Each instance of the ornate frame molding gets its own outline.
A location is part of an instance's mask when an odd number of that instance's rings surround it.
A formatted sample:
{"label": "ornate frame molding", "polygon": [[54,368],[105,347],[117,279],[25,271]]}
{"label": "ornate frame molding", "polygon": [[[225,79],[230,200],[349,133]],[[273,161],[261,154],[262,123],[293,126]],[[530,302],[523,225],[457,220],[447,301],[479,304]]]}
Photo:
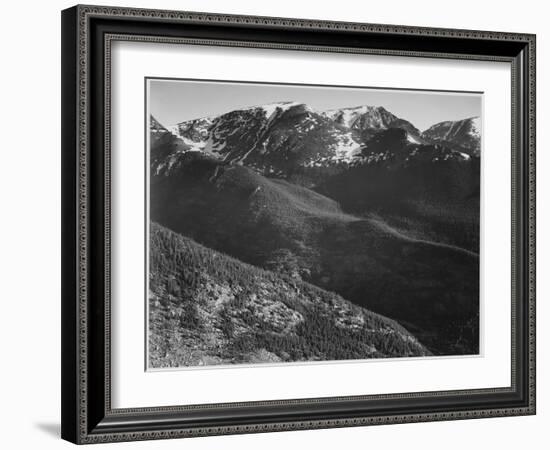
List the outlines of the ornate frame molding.
{"label": "ornate frame molding", "polygon": [[[64,82],[71,77],[73,84],[65,88],[74,90],[64,108],[72,119],[65,127],[71,127],[73,135],[64,130],[63,156],[73,152],[76,171],[67,175],[63,187],[75,190],[63,200],[70,212],[62,220],[73,221],[74,230],[71,236],[71,251],[64,252],[64,310],[73,323],[64,327],[64,339],[74,340],[70,347],[64,348],[64,377],[74,377],[75,392],[64,391],[63,437],[77,443],[89,443],[260,432],[460,419],[535,414],[535,35],[447,29],[279,18],[90,6],[77,6],[65,12],[67,36],[74,39],[74,55],[64,51],[64,60],[73,64],[74,74],[67,71]],[[523,119],[523,125],[512,121],[513,147],[519,142],[525,143],[516,152],[524,151],[527,191],[517,191],[514,185],[512,195],[523,196],[527,215],[523,218],[526,229],[526,285],[529,295],[524,299],[526,348],[525,365],[528,398],[519,405],[502,408],[479,408],[405,414],[392,414],[234,425],[175,427],[165,426],[157,429],[137,424],[130,430],[107,423],[105,428],[90,422],[90,326],[90,235],[92,224],[90,201],[91,184],[100,181],[91,179],[90,154],[90,102],[92,62],[90,25],[93,19],[117,19],[156,22],[173,25],[238,25],[252,31],[266,28],[278,30],[316,30],[336,32],[374,33],[378,35],[433,38],[471,40],[473,45],[480,41],[493,41],[507,44],[516,43],[528,53],[523,68],[517,57],[497,54],[459,53],[335,46],[220,39],[157,37],[141,34],[107,33],[103,36],[105,77],[104,88],[105,119],[104,130],[104,245],[105,288],[103,293],[106,303],[104,319],[105,384],[103,416],[114,421],[119,417],[145,414],[165,414],[186,411],[189,407],[151,408],[112,410],[110,402],[110,282],[109,259],[110,239],[110,122],[110,44],[116,40],[232,46],[426,57],[504,61],[512,63],[513,89],[522,89],[526,94],[524,110],[528,111],[527,117],[521,113],[522,105],[513,104],[514,116]],[[406,399],[448,395],[456,396],[508,392],[515,390],[516,376],[514,364],[512,388],[363,397],[363,399]],[[329,399],[313,399],[309,401],[295,400],[275,402],[257,402],[262,405],[325,402]],[[512,227],[518,227],[521,212],[513,207]],[[72,271],[76,274],[75,283],[65,286],[65,279]],[[513,343],[512,348],[515,363],[516,351]],[[333,398],[337,402],[349,398]],[[515,78],[523,73],[521,80]]]}

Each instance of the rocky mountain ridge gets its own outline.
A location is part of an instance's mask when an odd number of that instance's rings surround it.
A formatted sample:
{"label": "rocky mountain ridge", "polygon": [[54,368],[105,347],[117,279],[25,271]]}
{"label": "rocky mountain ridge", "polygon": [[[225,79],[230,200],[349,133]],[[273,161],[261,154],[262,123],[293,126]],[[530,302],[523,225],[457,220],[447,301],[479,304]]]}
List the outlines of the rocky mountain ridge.
{"label": "rocky mountain ridge", "polygon": [[[156,174],[166,174],[178,167],[178,161],[184,152],[202,152],[225,162],[249,166],[267,176],[288,178],[314,168],[341,170],[346,167],[370,163],[387,157],[387,150],[380,147],[381,135],[395,129],[404,131],[404,148],[408,149],[410,159],[419,153],[426,155],[426,151],[436,150],[431,159],[441,159],[468,160],[472,155],[479,156],[480,141],[479,126],[473,119],[437,124],[422,133],[411,123],[396,116],[382,107],[364,106],[317,112],[305,104],[294,102],[280,102],[271,104],[240,109],[217,116],[188,120],[169,127],[162,127],[155,119],[155,131],[169,130],[173,138],[172,151],[165,151],[164,158],[155,160],[152,171]],[[441,146],[435,149],[434,144]]]}
{"label": "rocky mountain ridge", "polygon": [[480,117],[476,117],[478,116],[456,121],[445,121],[433,125],[423,132],[421,136],[428,141],[436,142],[453,147],[460,147],[467,150],[471,156],[479,156],[481,151],[481,128],[482,126]]}
{"label": "rocky mountain ridge", "polygon": [[[167,127],[150,117],[150,217],[152,221],[152,253],[167,263],[151,271],[150,307],[153,315],[152,362],[155,367],[252,362],[268,362],[401,356],[477,354],[479,347],[479,215],[481,129],[478,118],[439,123],[423,131],[381,107],[364,106],[319,112],[298,102],[281,102],[231,111],[225,114],[186,121]],[[334,326],[340,322],[340,301],[354,305],[347,320],[375,313],[396,321],[418,342],[389,336],[386,344],[379,333],[377,344],[367,343],[367,330]],[[327,300],[335,309],[315,309],[315,314],[303,313],[313,297]],[[290,285],[309,286],[307,299],[296,295]],[[242,283],[227,275],[228,268],[244,276]],[[300,328],[307,315],[308,329]]]}

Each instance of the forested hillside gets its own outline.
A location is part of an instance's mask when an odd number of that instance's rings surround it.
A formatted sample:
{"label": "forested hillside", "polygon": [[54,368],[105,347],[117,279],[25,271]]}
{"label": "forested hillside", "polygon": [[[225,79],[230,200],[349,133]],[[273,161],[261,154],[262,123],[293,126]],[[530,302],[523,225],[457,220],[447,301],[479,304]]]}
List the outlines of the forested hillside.
{"label": "forested hillside", "polygon": [[149,363],[152,368],[211,364],[360,359],[405,356],[422,356],[430,353],[412,335],[396,322],[354,305],[337,295],[291,277],[263,270],[204,247],[191,240],[152,223],[150,244]]}

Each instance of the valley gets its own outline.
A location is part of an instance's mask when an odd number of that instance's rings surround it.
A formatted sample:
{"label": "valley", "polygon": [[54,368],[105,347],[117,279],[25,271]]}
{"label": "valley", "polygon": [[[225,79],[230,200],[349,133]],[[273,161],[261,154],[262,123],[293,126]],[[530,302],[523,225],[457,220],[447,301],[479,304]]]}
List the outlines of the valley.
{"label": "valley", "polygon": [[[423,132],[381,107],[362,107],[320,112],[300,103],[283,102],[165,126],[151,116],[150,181],[151,259],[150,282],[150,342],[154,367],[188,365],[369,358],[373,357],[476,354],[479,350],[479,213],[480,167],[479,120],[467,119],[453,125],[443,121]],[[384,323],[368,333],[362,324],[372,316]],[[246,275],[242,280],[226,273],[227,265]],[[209,260],[208,268],[194,259],[198,255]],[[395,336],[382,345],[381,335]],[[189,286],[188,271],[195,280]],[[352,312],[342,319],[343,310]]]}

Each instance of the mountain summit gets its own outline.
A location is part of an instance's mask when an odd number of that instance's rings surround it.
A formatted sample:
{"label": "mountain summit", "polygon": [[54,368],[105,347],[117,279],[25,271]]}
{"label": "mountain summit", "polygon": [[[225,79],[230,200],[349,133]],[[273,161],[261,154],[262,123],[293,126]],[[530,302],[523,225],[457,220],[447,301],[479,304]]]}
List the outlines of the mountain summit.
{"label": "mountain summit", "polygon": [[332,120],[313,110],[307,105],[294,102],[281,102],[271,104],[240,109],[229,112],[216,117],[205,118],[182,122],[170,127],[171,132],[189,146],[189,150],[201,151],[227,162],[244,164],[270,175],[282,175],[291,168],[304,165],[311,161],[324,158],[335,160],[350,160],[362,145],[353,138],[350,131],[338,125]]}
{"label": "mountain summit", "polygon": [[435,124],[430,127],[422,133],[422,137],[427,140],[449,145],[452,147],[459,146],[467,150],[471,155],[479,156],[481,148],[481,121],[480,117],[472,117],[466,119],[455,121],[446,121]]}
{"label": "mountain summit", "polygon": [[368,106],[364,105],[351,108],[344,108],[325,111],[323,114],[333,120],[337,123],[352,130],[357,133],[360,140],[367,140],[380,131],[392,128],[400,128],[405,130],[412,136],[416,138],[420,138],[420,131],[409,122],[396,116],[381,106]]}
{"label": "mountain summit", "polygon": [[[150,143],[149,213],[151,222],[150,261],[151,364],[155,367],[207,364],[345,359],[398,356],[477,354],[479,350],[479,296],[480,126],[478,118],[438,123],[422,133],[414,125],[379,106],[362,106],[318,112],[306,104],[288,101],[249,107],[164,127],[151,116]],[[377,313],[392,320],[378,319]]]}
{"label": "mountain summit", "polygon": [[[429,150],[435,147],[421,147],[430,144],[437,144],[441,146],[432,159],[479,155],[480,143],[479,118],[464,119],[463,121],[438,123],[422,133],[410,122],[397,116],[380,106],[367,105],[323,111],[317,111],[303,103],[285,101],[239,109],[219,115],[185,121],[165,128],[151,116],[151,131],[170,133],[174,137],[154,140],[163,148],[154,152],[157,156],[162,153],[163,158],[153,157],[153,173],[166,175],[170,171],[178,168],[185,152],[199,152],[227,163],[245,165],[267,176],[289,179],[293,177],[311,178],[311,173],[318,177],[320,172],[327,171],[331,174],[352,166],[373,162],[373,148],[377,148],[379,156],[388,149],[380,149],[381,135],[395,129],[403,131],[406,147],[414,157],[416,147]],[[441,148],[450,155],[439,155]]]}

